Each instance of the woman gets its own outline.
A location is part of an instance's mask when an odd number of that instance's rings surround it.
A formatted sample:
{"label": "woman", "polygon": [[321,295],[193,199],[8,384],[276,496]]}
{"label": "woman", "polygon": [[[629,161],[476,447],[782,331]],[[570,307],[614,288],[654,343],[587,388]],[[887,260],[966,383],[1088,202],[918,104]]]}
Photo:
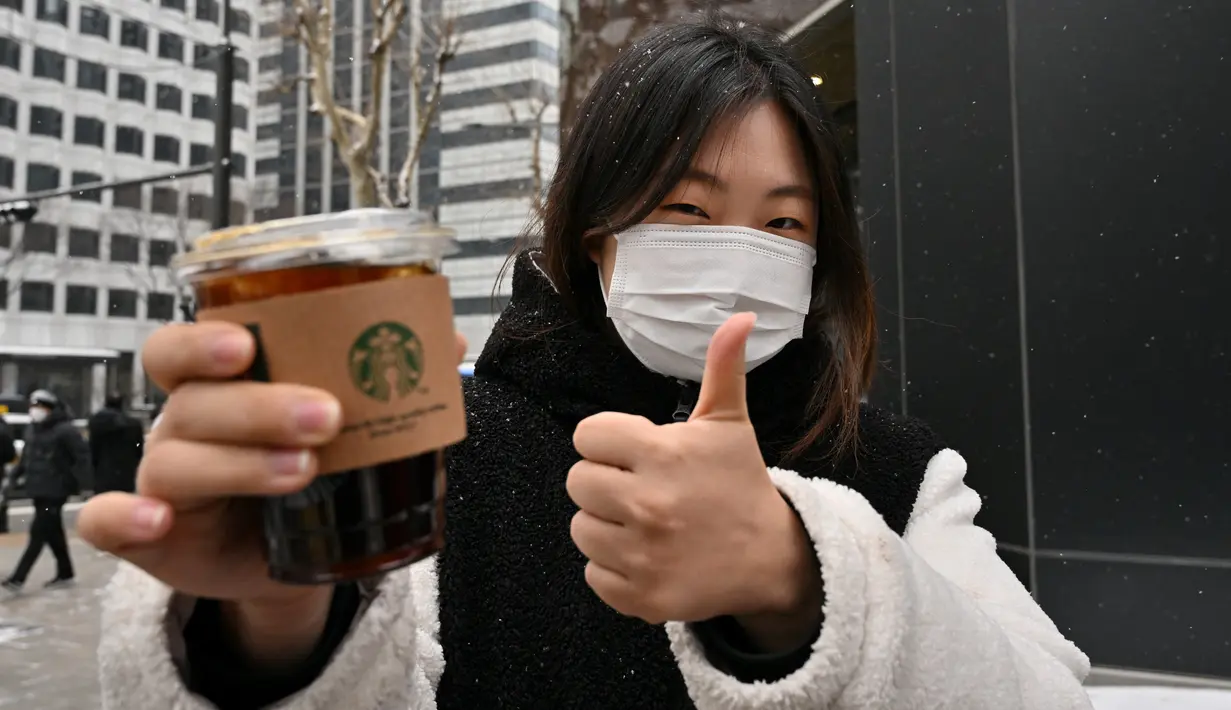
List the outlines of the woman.
{"label": "woman", "polygon": [[287,588],[267,580],[253,528],[227,519],[228,496],[288,493],[311,480],[300,452],[329,439],[337,429],[338,405],[327,394],[287,385],[220,382],[245,370],[254,348],[241,330],[214,324],[167,328],[145,346],[146,369],[172,396],[140,470],[139,496],[100,496],[82,513],[81,530],[92,542],[127,559],[110,591],[101,656],[104,705],[111,708],[203,707],[192,692],[225,709],[265,706],[362,710],[517,708],[947,708],[1052,710],[1089,707],[1080,683],[1089,666],[996,556],[993,538],[972,524],[980,498],[963,484],[965,462],[920,424],[860,405],[875,360],[870,288],[833,134],[807,76],[774,38],[720,19],[659,29],[626,50],[593,89],[561,151],[538,246],[516,258],[512,298],[465,388],[470,436],[450,455],[446,547],[440,556],[363,587]]}

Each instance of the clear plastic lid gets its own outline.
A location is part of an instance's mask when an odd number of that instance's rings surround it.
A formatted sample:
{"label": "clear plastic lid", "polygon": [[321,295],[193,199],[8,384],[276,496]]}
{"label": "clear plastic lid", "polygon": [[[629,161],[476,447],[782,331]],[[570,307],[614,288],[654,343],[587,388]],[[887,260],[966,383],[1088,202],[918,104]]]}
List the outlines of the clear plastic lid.
{"label": "clear plastic lid", "polygon": [[395,208],[362,208],[339,213],[283,219],[215,231],[195,239],[192,251],[177,256],[171,264],[178,278],[189,283],[233,273],[265,271],[311,265],[337,264],[390,265],[420,262],[438,266],[441,259],[457,252],[456,230],[438,226],[427,213]]}

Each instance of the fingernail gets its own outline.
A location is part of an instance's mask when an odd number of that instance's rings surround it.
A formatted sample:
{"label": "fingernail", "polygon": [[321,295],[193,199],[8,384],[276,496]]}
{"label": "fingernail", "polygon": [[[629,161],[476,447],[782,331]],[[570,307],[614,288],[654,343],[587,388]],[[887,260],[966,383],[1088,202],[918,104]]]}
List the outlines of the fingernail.
{"label": "fingernail", "polygon": [[341,415],[340,408],[336,401],[328,400],[302,403],[297,406],[295,413],[295,423],[300,432],[309,434],[325,432],[331,430],[336,427]]}
{"label": "fingernail", "polygon": [[241,334],[231,334],[219,338],[212,344],[212,356],[218,361],[225,363],[232,363],[245,359],[249,354],[252,344],[251,337]]}
{"label": "fingernail", "polygon": [[143,533],[152,533],[160,529],[167,515],[167,510],[164,504],[151,501],[141,501],[133,512],[133,523],[138,530]]}
{"label": "fingernail", "polygon": [[281,476],[296,476],[305,473],[310,463],[310,453],[306,450],[299,451],[285,451],[275,452],[272,456],[272,467],[275,473]]}

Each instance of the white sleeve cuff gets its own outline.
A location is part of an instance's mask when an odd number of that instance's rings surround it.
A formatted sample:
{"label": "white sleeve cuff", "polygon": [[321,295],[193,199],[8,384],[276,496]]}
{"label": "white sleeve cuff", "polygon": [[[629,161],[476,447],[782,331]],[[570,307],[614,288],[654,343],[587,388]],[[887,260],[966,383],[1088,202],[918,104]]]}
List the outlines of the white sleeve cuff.
{"label": "white sleeve cuff", "polygon": [[690,692],[699,710],[799,710],[831,707],[853,677],[859,665],[866,615],[864,558],[857,539],[844,520],[825,504],[817,485],[840,488],[829,481],[808,481],[789,471],[769,469],[774,483],[793,505],[814,545],[820,563],[825,594],[823,627],[809,658],[799,670],[778,681],[767,683],[744,683],[711,666],[700,643],[684,623],[672,622],[666,625],[671,644]]}
{"label": "white sleeve cuff", "polygon": [[[192,600],[174,595],[168,587],[132,565],[121,563],[105,594],[102,618],[103,631],[98,654],[103,710],[131,710],[137,708],[176,708],[180,710],[209,710],[211,705],[189,691],[173,655],[181,656],[183,624],[191,610]],[[411,577],[409,569],[389,574],[379,586],[377,596],[359,618],[321,676],[307,688],[277,705],[284,710],[382,710],[412,707],[412,697],[431,699],[431,691],[411,681],[424,675],[416,670],[417,625],[412,618]]]}

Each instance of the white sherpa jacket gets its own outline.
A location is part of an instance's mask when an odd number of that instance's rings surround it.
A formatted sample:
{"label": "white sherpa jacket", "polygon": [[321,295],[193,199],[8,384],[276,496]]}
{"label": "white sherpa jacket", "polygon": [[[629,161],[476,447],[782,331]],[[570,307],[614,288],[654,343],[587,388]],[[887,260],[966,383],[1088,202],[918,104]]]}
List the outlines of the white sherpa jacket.
{"label": "white sherpa jacket", "polygon": [[[794,674],[774,683],[744,684],[712,667],[685,624],[667,624],[673,651],[692,698],[699,710],[1085,710],[1092,707],[1081,684],[1089,668],[1087,657],[1065,639],[997,555],[993,536],[973,523],[981,498],[964,484],[967,463],[955,452],[946,448],[931,459],[904,537],[894,534],[862,495],[830,481],[804,479],[789,471],[771,470],[774,481],[795,507],[815,545],[822,571],[826,596],[824,625],[806,664]],[[286,710],[434,710],[444,659],[438,629],[436,566],[426,561],[388,576],[325,672],[311,686],[277,706]],[[105,599],[100,660],[103,706],[108,710],[204,710],[210,706],[188,692],[174,660],[189,600],[177,600],[168,588],[126,563],[118,570]]]}

